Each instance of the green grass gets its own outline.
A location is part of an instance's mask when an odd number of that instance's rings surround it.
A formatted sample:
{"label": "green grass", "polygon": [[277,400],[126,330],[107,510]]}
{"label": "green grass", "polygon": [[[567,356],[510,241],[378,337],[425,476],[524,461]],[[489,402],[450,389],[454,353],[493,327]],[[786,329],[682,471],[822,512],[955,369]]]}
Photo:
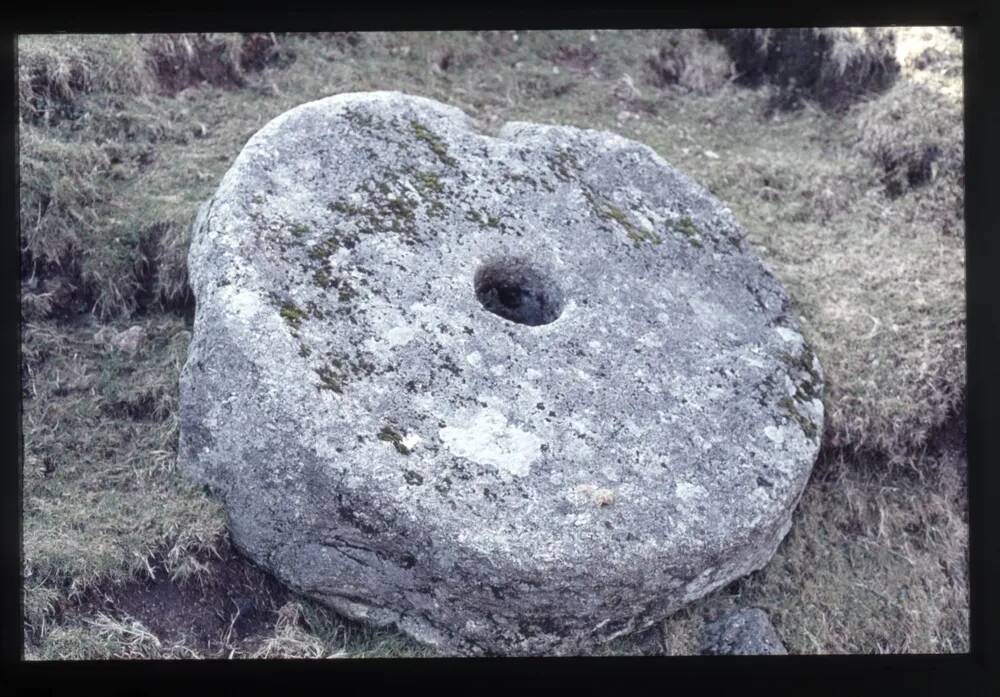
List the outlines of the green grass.
{"label": "green grass", "polygon": [[24,450],[23,525],[25,600],[31,630],[41,630],[58,606],[71,602],[99,583],[119,582],[147,571],[152,555],[163,555],[169,572],[182,577],[192,568],[191,555],[211,549],[224,530],[224,516],[218,506],[174,472],[177,436],[177,378],[189,337],[182,320],[165,317],[150,323],[150,342],[136,357],[128,358],[106,344],[107,331],[101,333],[95,324],[30,323],[23,327],[27,395],[23,403]]}
{"label": "green grass", "polygon": [[[296,60],[254,72],[241,68],[247,41],[236,36],[115,38],[29,37],[20,40],[22,289],[24,377],[24,551],[26,647],[31,658],[422,655],[427,651],[394,632],[358,627],[307,599],[294,598],[274,613],[272,634],[246,642],[219,636],[213,651],[163,641],[134,618],[98,615],[79,603],[92,590],[112,595],[159,564],[179,580],[204,579],[202,559],[224,543],[225,515],[209,498],[185,484],[175,473],[177,374],[186,356],[191,300],[186,271],[189,225],[247,139],[271,118],[302,102],[345,91],[395,89],[444,101],[467,111],[488,132],[513,119],[609,129],[644,142],[722,198],[746,226],[750,243],[787,287],[826,376],[824,453],[796,514],[792,531],[768,567],[687,607],[665,622],[653,644],[621,640],[606,653],[695,653],[704,623],[734,604],[764,606],[791,652],[965,651],[968,647],[963,455],[933,452],[932,436],[964,402],[964,267],[960,131],[959,48],[942,28],[904,34],[904,80],[888,93],[838,116],[810,107],[798,113],[764,117],[770,92],[736,87],[723,52],[695,32],[511,32],[370,34],[278,37],[279,52]],[[173,74],[197,74],[197,59],[215,46],[240,80],[174,91],[159,87],[150,60],[194,61]],[[893,189],[903,169],[931,145],[941,148],[933,179]],[[133,324],[146,326],[149,337],[135,357],[108,348],[107,338]],[[926,43],[945,56],[919,71],[913,62]],[[341,375],[328,368],[316,384],[338,390]],[[661,73],[671,60],[681,78],[671,83]],[[434,134],[420,134],[435,153]]]}

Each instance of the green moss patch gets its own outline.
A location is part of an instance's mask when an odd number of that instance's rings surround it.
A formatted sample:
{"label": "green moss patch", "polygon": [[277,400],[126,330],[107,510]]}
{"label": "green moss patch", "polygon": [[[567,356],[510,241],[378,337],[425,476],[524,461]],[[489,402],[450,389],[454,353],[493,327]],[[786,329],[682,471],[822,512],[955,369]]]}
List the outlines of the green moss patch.
{"label": "green moss patch", "polygon": [[281,316],[289,326],[296,330],[300,328],[303,320],[309,315],[306,312],[299,308],[293,303],[288,302],[282,305],[279,312]]}
{"label": "green moss patch", "polygon": [[628,237],[633,243],[633,247],[640,247],[645,241],[658,246],[663,240],[655,231],[643,229],[632,223],[626,214],[618,207],[606,201],[598,201],[593,193],[585,190],[585,195],[590,202],[593,209],[598,216],[610,221],[613,221],[625,229]]}
{"label": "green moss patch", "polygon": [[407,455],[412,451],[403,444],[403,436],[390,425],[386,425],[381,429],[377,435],[378,439],[390,443],[400,454]]}
{"label": "green moss patch", "polygon": [[689,216],[682,216],[676,224],[675,229],[685,236],[691,244],[699,248],[703,246],[700,237],[700,231]]}
{"label": "green moss patch", "polygon": [[426,143],[442,163],[452,167],[456,165],[456,162],[448,153],[447,147],[442,139],[425,126],[417,121],[410,121],[411,130],[418,139]]}
{"label": "green moss patch", "polygon": [[316,285],[324,289],[328,289],[336,283],[331,277],[328,271],[324,268],[318,268],[313,273],[313,280]]}
{"label": "green moss patch", "polygon": [[415,176],[417,188],[426,193],[439,194],[444,192],[444,186],[440,179],[436,174],[427,172],[418,172]]}
{"label": "green moss patch", "polygon": [[333,256],[340,248],[340,243],[335,237],[331,236],[310,248],[308,255],[311,260],[318,261],[323,261]]}

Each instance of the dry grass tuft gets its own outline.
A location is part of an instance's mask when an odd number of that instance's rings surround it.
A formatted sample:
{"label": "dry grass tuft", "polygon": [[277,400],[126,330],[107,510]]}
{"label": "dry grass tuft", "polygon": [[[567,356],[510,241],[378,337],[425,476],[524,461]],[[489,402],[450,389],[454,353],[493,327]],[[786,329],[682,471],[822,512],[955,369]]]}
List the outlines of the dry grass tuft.
{"label": "dry grass tuft", "polygon": [[[855,114],[859,150],[872,159],[883,172],[882,180],[891,198],[911,190],[942,179],[944,184],[934,194],[935,198],[943,199],[955,209],[953,215],[961,222],[964,187],[964,135],[961,104],[914,82],[905,81],[899,83],[880,99],[864,103]],[[955,233],[964,234],[960,226],[955,226]]]}
{"label": "dry grass tuft", "polygon": [[29,293],[47,298],[43,306],[50,310],[54,307],[71,311],[80,309],[72,306],[72,300],[80,295],[81,275],[79,252],[85,245],[87,227],[94,224],[97,206],[110,200],[111,193],[103,178],[111,168],[110,158],[100,146],[92,143],[67,142],[50,136],[45,130],[22,124],[21,132],[20,199],[22,270],[29,276]]}
{"label": "dry grass tuft", "polygon": [[[195,139],[182,129],[183,110],[158,110],[159,103],[142,102],[126,117],[117,117],[113,103],[91,103],[94,116],[91,127],[80,132],[21,125],[21,243],[25,318],[68,317],[87,310],[104,319],[133,315],[153,304],[165,309],[186,308],[192,300],[186,281],[187,233],[201,199],[208,196],[212,180],[228,161],[217,158],[210,148],[200,157],[177,162],[169,155]],[[207,160],[211,175],[200,169]]]}
{"label": "dry grass tuft", "polygon": [[759,86],[767,82],[777,87],[777,92],[770,101],[768,109],[790,110],[801,108],[803,99],[815,100],[824,110],[841,111],[867,95],[887,89],[898,78],[899,68],[895,55],[895,35],[891,30],[874,28],[789,28],[785,29],[745,29],[709,30],[708,35],[726,45],[740,75],[738,79],[744,85]]}
{"label": "dry grass tuft", "polygon": [[117,618],[102,612],[80,622],[55,628],[39,650],[32,647],[26,654],[26,658],[42,660],[106,660],[129,659],[151,660],[174,659],[195,659],[205,657],[178,642],[168,644],[163,642],[141,622],[128,616]]}
{"label": "dry grass tuft", "polygon": [[961,28],[947,27],[919,26],[921,27],[899,27],[894,29],[897,39],[897,60],[907,81],[915,83],[933,90],[942,96],[956,103],[961,103],[963,96],[962,68],[963,64]]}
{"label": "dry grass tuft", "polygon": [[242,36],[233,34],[160,34],[148,35],[144,41],[144,47],[148,53],[151,72],[156,77],[159,87],[164,93],[172,95],[190,86],[205,83],[220,87],[243,87],[245,82],[241,60]]}
{"label": "dry grass tuft", "polygon": [[38,35],[18,37],[18,92],[21,118],[26,121],[54,124],[61,120],[77,118],[83,114],[79,104],[80,96],[97,90],[125,94],[136,94],[152,89],[154,83],[146,67],[146,54],[137,35],[122,35],[110,40],[106,36],[90,35]]}
{"label": "dry grass tuft", "polygon": [[[91,310],[102,319],[134,313],[152,300],[159,287],[153,287],[159,265],[169,254],[162,247],[173,239],[163,234],[172,219],[144,223],[133,220],[152,211],[122,208],[123,180],[137,176],[140,169],[148,167],[140,162],[151,150],[134,143],[124,146],[82,140],[74,135],[55,134],[31,125],[21,125],[21,243],[27,318],[64,317]],[[176,282],[170,274],[159,284],[173,292],[171,299],[178,297]]]}
{"label": "dry grass tuft", "polygon": [[258,71],[271,64],[290,62],[295,57],[282,48],[275,34],[199,34],[126,34],[113,37],[80,34],[21,36],[18,43],[18,88],[21,119],[34,123],[41,121],[53,125],[64,119],[76,120],[86,113],[80,97],[93,92],[104,92],[125,95],[147,94],[156,91],[173,94],[189,86],[204,83],[225,87],[244,87],[246,71]]}
{"label": "dry grass tuft", "polygon": [[317,636],[309,632],[305,621],[302,603],[298,601],[290,601],[279,609],[273,636],[268,638],[247,655],[251,658],[337,658],[347,656],[343,649],[329,653],[325,643]]}
{"label": "dry grass tuft", "polygon": [[656,52],[647,58],[646,64],[650,74],[650,82],[656,86],[677,85],[691,92],[704,95],[713,93],[735,77],[734,66],[725,49],[717,43],[709,41],[702,30],[678,30],[669,34],[664,45]]}
{"label": "dry grass tuft", "polygon": [[106,38],[75,35],[60,37],[23,37],[19,44],[20,58],[22,267],[25,271],[26,318],[71,316],[85,309],[104,319],[134,315],[153,303],[167,309],[186,309],[193,301],[186,280],[187,230],[198,203],[210,193],[210,184],[236,152],[219,158],[209,144],[203,157],[179,161],[171,159],[171,152],[209,135],[206,123],[190,120],[190,112],[176,100],[163,98],[193,85],[244,87],[249,73],[271,65],[288,65],[293,58],[273,34],[150,34]]}

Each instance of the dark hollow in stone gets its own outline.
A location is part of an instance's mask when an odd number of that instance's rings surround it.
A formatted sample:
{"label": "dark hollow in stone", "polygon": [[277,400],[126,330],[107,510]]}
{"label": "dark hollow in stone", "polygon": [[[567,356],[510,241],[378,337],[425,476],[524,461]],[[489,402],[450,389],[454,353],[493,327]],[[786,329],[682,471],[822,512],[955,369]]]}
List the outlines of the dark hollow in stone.
{"label": "dark hollow in stone", "polygon": [[563,293],[550,275],[523,260],[515,259],[503,259],[487,263],[480,267],[474,276],[474,286],[477,298],[485,309],[509,321],[530,326],[536,326],[551,323],[560,316],[564,303]]}

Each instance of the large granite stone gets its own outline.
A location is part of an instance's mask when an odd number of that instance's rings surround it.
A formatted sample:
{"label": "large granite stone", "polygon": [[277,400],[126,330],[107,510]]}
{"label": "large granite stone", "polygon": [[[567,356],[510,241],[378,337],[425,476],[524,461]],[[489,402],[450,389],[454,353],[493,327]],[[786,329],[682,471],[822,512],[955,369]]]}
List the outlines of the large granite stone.
{"label": "large granite stone", "polygon": [[392,625],[451,654],[583,654],[601,642],[650,626],[681,606],[766,563],[785,534],[817,453],[822,422],[820,367],[801,335],[784,289],[751,252],[730,210],[643,145],[610,133],[515,122],[488,136],[457,108],[397,93],[343,94],[300,106],[273,120],[252,137],[195,223],[188,265],[197,303],[193,342],[181,378],[180,468],[223,497],[234,542],[284,582],[353,618]]}

